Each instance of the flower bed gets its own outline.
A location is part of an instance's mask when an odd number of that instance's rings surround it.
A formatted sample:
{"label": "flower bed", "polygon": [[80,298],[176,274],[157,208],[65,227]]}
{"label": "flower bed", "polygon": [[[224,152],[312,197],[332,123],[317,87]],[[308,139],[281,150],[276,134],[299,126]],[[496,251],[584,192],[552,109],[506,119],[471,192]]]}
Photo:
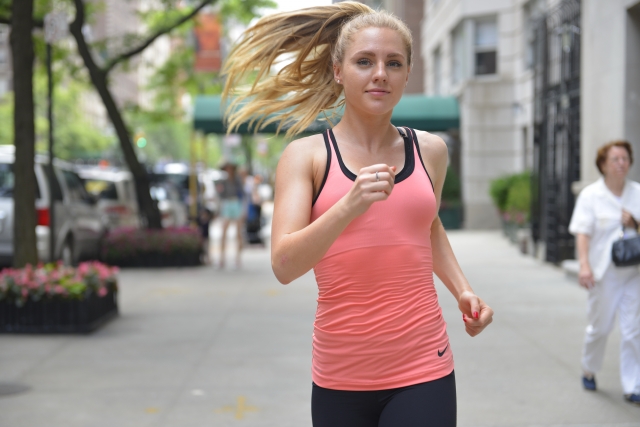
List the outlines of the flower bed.
{"label": "flower bed", "polygon": [[91,332],[118,313],[116,268],[112,268],[98,262],[84,262],[76,268],[66,267],[61,264],[49,264],[36,267],[28,266],[23,269],[6,269],[0,272],[0,332],[37,333]]}
{"label": "flower bed", "polygon": [[123,267],[149,267],[190,266],[199,265],[202,248],[202,239],[197,229],[187,228],[170,228],[161,230],[141,229],[118,229],[111,232],[106,238],[103,244],[102,259],[106,263]]}

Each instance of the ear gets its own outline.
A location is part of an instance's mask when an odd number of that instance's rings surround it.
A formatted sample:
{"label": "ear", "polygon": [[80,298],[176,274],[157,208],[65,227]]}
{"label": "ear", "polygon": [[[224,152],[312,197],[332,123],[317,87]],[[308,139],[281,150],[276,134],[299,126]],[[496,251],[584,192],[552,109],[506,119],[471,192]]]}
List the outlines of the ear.
{"label": "ear", "polygon": [[342,70],[340,64],[338,64],[334,63],[333,66],[334,80],[337,81],[342,81]]}

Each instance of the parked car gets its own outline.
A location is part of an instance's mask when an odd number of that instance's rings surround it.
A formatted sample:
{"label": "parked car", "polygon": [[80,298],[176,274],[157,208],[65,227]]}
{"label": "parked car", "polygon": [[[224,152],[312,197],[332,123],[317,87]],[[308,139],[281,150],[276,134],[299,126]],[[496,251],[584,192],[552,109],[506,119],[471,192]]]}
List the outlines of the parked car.
{"label": "parked car", "polygon": [[155,182],[151,184],[150,191],[152,198],[157,201],[161,216],[162,227],[177,227],[186,226],[189,221],[187,206],[182,202],[180,194],[176,186],[169,182]]}
{"label": "parked car", "polygon": [[[190,203],[189,172],[189,166],[182,163],[169,163],[167,164],[157,165],[151,175],[152,182],[157,183],[169,182],[175,186],[179,192],[181,201],[188,207]],[[226,172],[216,169],[210,169],[203,170],[199,168],[197,171],[197,182],[196,180],[198,198],[197,199],[198,208],[204,207],[211,212],[214,217],[219,213],[219,198],[214,183],[226,177]]]}
{"label": "parked car", "polygon": [[[52,195],[54,200],[54,231],[56,236],[55,259],[62,259],[65,264],[72,265],[83,259],[95,259],[99,256],[101,242],[107,230],[106,222],[96,208],[94,199],[87,193],[81,179],[74,170],[73,166],[58,159],[54,160],[53,196],[49,190],[48,157],[36,155],[34,170],[37,182],[36,197],[37,224],[36,228],[37,246],[39,261],[50,261],[49,244],[50,222],[49,200]],[[1,146],[0,151],[0,264],[11,265],[13,256],[14,176],[13,172],[14,156],[13,146]]]}
{"label": "parked car", "polygon": [[77,169],[79,175],[82,179],[84,183],[85,189],[97,199],[96,207],[107,219],[110,228],[125,227],[130,227],[139,228],[141,224],[135,187],[132,175],[129,171],[122,170],[114,168],[106,169],[102,167],[93,166],[83,167]]}

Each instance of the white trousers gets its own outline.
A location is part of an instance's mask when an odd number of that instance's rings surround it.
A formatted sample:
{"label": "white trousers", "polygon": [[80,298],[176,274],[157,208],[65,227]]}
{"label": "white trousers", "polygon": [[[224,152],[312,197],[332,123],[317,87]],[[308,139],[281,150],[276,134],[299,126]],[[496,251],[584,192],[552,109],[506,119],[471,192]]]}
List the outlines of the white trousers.
{"label": "white trousers", "polygon": [[613,328],[616,314],[618,312],[621,332],[620,366],[622,387],[625,394],[640,393],[640,271],[635,267],[618,268],[612,265],[608,268],[603,277],[589,292],[587,314],[589,324],[586,329],[582,359],[582,366],[585,371],[595,373],[601,369],[607,340],[609,334]]}

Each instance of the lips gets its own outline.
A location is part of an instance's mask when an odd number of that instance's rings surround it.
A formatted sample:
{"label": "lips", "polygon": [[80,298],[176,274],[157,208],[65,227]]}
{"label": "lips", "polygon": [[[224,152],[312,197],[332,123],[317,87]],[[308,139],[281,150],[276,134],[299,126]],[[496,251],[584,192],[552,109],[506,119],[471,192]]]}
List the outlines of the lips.
{"label": "lips", "polygon": [[382,89],[374,89],[366,91],[368,93],[379,95],[381,95],[389,93],[389,92]]}

